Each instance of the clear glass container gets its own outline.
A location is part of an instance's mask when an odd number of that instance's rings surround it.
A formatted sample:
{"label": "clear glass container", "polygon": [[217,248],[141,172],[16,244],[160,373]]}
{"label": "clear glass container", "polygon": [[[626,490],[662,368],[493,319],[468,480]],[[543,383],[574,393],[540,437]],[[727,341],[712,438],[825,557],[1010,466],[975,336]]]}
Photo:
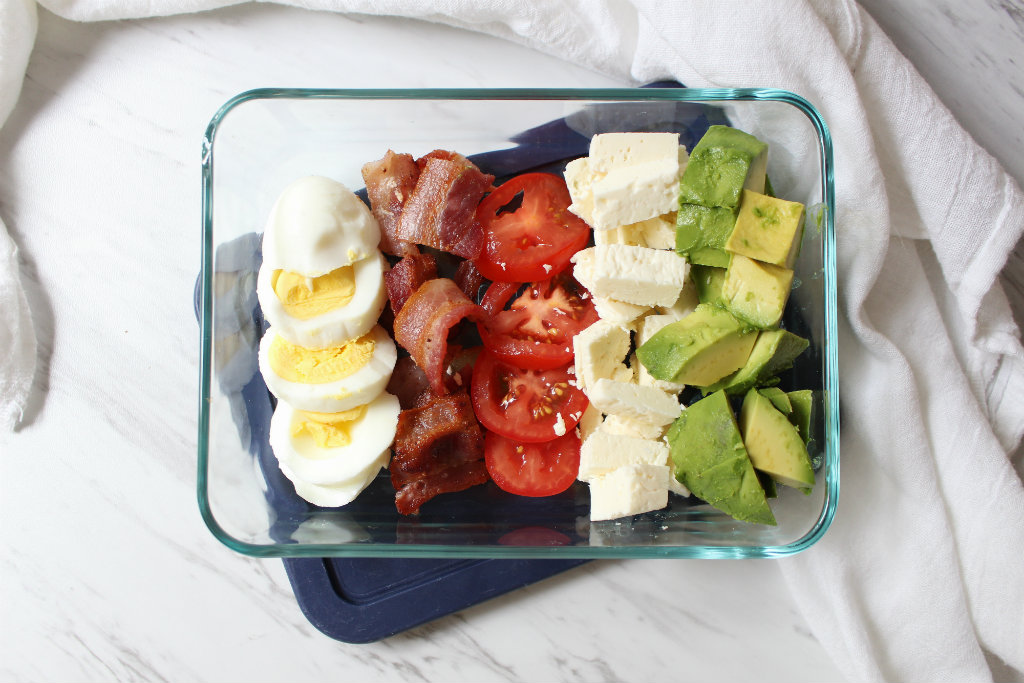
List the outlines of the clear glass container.
{"label": "clear glass container", "polygon": [[[656,87],[636,89],[566,90],[253,90],[232,98],[215,114],[204,135],[202,155],[202,268],[196,290],[196,308],[201,330],[198,454],[198,503],[207,526],[221,542],[242,554],[264,557],[728,558],[783,557],[808,548],[826,533],[835,513],[839,489],[839,431],[833,169],[832,148],[827,126],[812,105],[798,95],[775,89],[699,89]],[[590,522],[588,486],[579,481],[562,495],[535,499],[512,496],[490,484],[433,499],[416,517],[399,516],[386,470],[355,502],[338,509],[319,508],[302,501],[279,471],[266,437],[273,404],[257,368],[256,350],[264,325],[254,293],[263,227],[275,198],[290,181],[313,173],[331,177],[354,189],[363,187],[359,168],[390,149],[418,156],[435,149],[450,149],[472,157],[483,170],[499,177],[535,169],[560,171],[567,160],[586,154],[590,136],[601,132],[676,131],[689,149],[713,123],[729,123],[770,143],[768,174],[777,196],[806,203],[810,211],[784,325],[812,342],[781,382],[782,389],[811,388],[817,398],[811,454],[818,478],[810,496],[782,486],[771,505],[779,525],[773,527],[739,522],[696,499],[671,496],[667,509],[616,521]]]}

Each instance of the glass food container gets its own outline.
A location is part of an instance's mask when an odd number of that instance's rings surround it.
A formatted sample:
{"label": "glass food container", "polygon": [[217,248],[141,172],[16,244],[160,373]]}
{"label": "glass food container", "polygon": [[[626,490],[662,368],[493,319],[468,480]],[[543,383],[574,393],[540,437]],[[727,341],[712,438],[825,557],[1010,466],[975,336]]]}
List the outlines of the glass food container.
{"label": "glass food container", "polygon": [[[206,131],[202,151],[202,267],[196,289],[196,309],[201,329],[197,499],[206,525],[221,542],[242,554],[264,557],[682,558],[740,558],[788,556],[808,548],[824,535],[835,514],[839,489],[839,420],[837,374],[837,310],[832,146],[827,126],[811,104],[793,93],[771,89],[700,89],[655,87],[635,89],[563,90],[349,90],[261,89],[233,97],[215,114]],[[770,500],[777,527],[739,522],[695,498],[671,495],[667,509],[613,521],[590,522],[588,485],[578,481],[562,495],[529,499],[504,493],[492,483],[432,499],[417,516],[403,517],[395,511],[393,490],[386,469],[352,504],[336,509],[319,508],[302,500],[279,470],[266,438],[274,403],[257,368],[257,346],[265,326],[255,294],[262,230],[275,198],[289,182],[306,175],[325,175],[355,189],[362,188],[361,166],[391,149],[417,157],[437,148],[461,152],[498,179],[534,169],[560,173],[567,161],[586,154],[591,135],[604,132],[673,131],[690,150],[710,124],[733,125],[769,143],[768,175],[777,196],[806,204],[808,217],[783,326],[810,340],[810,346],[781,378],[782,389],[813,389],[815,405],[810,453],[816,469],[816,484],[809,495],[780,485],[778,498]]]}

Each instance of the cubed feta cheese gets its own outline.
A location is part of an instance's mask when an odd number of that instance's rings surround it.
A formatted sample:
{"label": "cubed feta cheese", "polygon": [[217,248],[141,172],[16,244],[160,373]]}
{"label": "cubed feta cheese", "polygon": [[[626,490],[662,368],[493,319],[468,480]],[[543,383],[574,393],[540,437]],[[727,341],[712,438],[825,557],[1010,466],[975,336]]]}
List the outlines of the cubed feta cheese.
{"label": "cubed feta cheese", "polygon": [[605,244],[582,250],[572,257],[575,277],[595,296],[645,306],[673,306],[688,280],[689,266],[685,259],[670,251],[616,244]]}
{"label": "cubed feta cheese", "polygon": [[603,417],[600,411],[592,405],[588,404],[578,424],[579,434],[581,441],[585,441],[593,432],[599,428],[602,423]]}
{"label": "cubed feta cheese", "polygon": [[606,474],[615,469],[629,465],[636,464],[669,465],[669,452],[667,444],[663,441],[610,433],[599,429],[591,434],[581,445],[578,480],[588,481]]}
{"label": "cubed feta cheese", "polygon": [[595,172],[605,174],[617,167],[633,165],[675,157],[678,165],[679,133],[639,133],[635,132],[629,133],[616,132],[599,134],[592,137],[589,149],[589,157]]}
{"label": "cubed feta cheese", "polygon": [[606,414],[624,415],[640,422],[645,422],[657,426],[668,425],[678,417],[681,411],[677,397],[655,388],[608,379],[598,379],[588,390],[587,395],[593,405]]}
{"label": "cubed feta cheese", "polygon": [[575,357],[575,370],[577,387],[587,393],[596,381],[602,378],[629,381],[633,376],[633,371],[623,363],[630,347],[630,336],[629,331],[611,322],[604,320],[599,320],[572,338]]}
{"label": "cubed feta cheese", "polygon": [[620,414],[609,414],[601,424],[598,430],[606,433],[630,436],[643,439],[660,439],[667,429],[667,425],[657,425],[647,421],[636,420],[628,416]]}
{"label": "cubed feta cheese", "polygon": [[623,302],[608,298],[594,296],[593,301],[598,316],[603,320],[621,325],[626,325],[632,322],[651,309],[649,307]]}
{"label": "cubed feta cheese", "polygon": [[594,178],[590,168],[590,162],[586,156],[569,162],[566,166],[564,176],[572,202],[568,208],[573,213],[589,224],[592,224],[593,202],[592,186]]}
{"label": "cubed feta cheese", "polygon": [[634,464],[618,468],[592,480],[590,484],[591,508],[591,520],[595,521],[616,519],[664,508],[668,502],[669,469],[667,465]]}
{"label": "cubed feta cheese", "polygon": [[656,307],[660,314],[672,316],[675,320],[679,320],[693,312],[700,303],[696,287],[691,278],[687,277],[687,281],[682,289],[678,298],[675,303],[670,306]]}
{"label": "cubed feta cheese", "polygon": [[678,189],[679,169],[677,155],[671,157],[634,165],[613,168],[604,176],[594,180],[591,186],[593,204],[591,224],[597,229],[608,229],[656,217],[662,214],[678,210],[679,204],[679,193]]}

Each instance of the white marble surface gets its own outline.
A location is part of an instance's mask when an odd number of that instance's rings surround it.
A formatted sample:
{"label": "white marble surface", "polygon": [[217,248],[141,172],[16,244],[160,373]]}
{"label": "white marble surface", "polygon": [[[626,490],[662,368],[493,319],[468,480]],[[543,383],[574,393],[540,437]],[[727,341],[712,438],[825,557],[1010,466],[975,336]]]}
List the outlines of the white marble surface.
{"label": "white marble surface", "polygon": [[[664,677],[711,680],[822,681],[842,678],[795,610],[775,561],[599,561],[374,645],[349,645],[324,637],[300,614],[279,561],[245,558],[221,546],[204,527],[195,500],[195,416],[198,337],[190,297],[199,262],[199,165],[201,133],[214,110],[234,93],[256,86],[619,86],[610,79],[483,36],[404,20],[349,18],[261,5],[248,5],[194,16],[82,25],[41,12],[39,37],[19,104],[0,135],[0,209],[20,249],[41,345],[42,379],[23,428],[0,447],[0,681],[172,680],[176,681],[457,680],[649,680]],[[897,27],[920,15],[945,27],[942,15],[909,1],[893,21]],[[1019,134],[1020,92],[1003,100],[1010,116],[990,123]],[[397,41],[418,59],[374,60]],[[114,244],[106,236],[106,222],[135,225]],[[975,71],[951,60],[945,78],[973,79]],[[1019,30],[1004,46],[1020,65],[1024,43]],[[76,139],[81,154],[64,155],[69,139]],[[1005,53],[978,36],[978,49]],[[71,205],[70,197],[90,196],[89,206]],[[486,59],[449,59],[463,54],[486,54]],[[68,431],[68,425],[90,425],[88,431]]]}

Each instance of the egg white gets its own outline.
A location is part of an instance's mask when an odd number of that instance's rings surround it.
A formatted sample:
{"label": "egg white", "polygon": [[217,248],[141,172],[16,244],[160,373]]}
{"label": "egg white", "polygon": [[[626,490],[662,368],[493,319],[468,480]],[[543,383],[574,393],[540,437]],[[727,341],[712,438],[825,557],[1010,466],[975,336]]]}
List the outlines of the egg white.
{"label": "egg white", "polygon": [[400,410],[398,398],[386,392],[382,392],[366,406],[365,414],[349,426],[351,439],[348,445],[336,447],[320,447],[308,433],[292,436],[292,427],[297,412],[289,405],[279,401],[272,418],[269,433],[269,441],[283,472],[292,480],[323,486],[341,486],[362,481],[379,470],[378,460],[390,454],[390,446],[395,437]]}
{"label": "egg white", "polygon": [[352,479],[338,484],[324,485],[310,483],[296,477],[289,470],[286,466],[281,465],[282,473],[291,480],[297,494],[306,501],[321,507],[341,507],[351,502],[374,480],[381,469],[387,466],[390,455],[390,450],[385,450],[366,469],[361,475]]}
{"label": "egg white", "polygon": [[269,390],[279,399],[300,410],[331,413],[344,411],[368,403],[383,391],[389,380],[397,359],[397,350],[394,342],[384,329],[378,325],[370,331],[374,344],[374,351],[367,363],[347,377],[330,382],[316,384],[293,382],[280,377],[274,370],[269,361],[269,348],[277,333],[274,327],[269,328],[260,342],[259,357],[259,367]]}
{"label": "egg white", "polygon": [[353,264],[355,292],[351,300],[345,306],[334,308],[310,319],[299,319],[288,314],[271,286],[273,270],[265,267],[260,269],[257,284],[257,292],[264,317],[286,341],[308,348],[326,348],[363,335],[375,325],[387,302],[384,280],[385,259],[379,251],[372,255]]}
{"label": "egg white", "polygon": [[340,267],[356,262],[373,254],[380,242],[380,228],[366,204],[343,184],[323,176],[308,176],[297,180],[288,185],[278,197],[271,211],[263,236],[263,263],[273,269],[283,269],[310,277],[320,276]]}

